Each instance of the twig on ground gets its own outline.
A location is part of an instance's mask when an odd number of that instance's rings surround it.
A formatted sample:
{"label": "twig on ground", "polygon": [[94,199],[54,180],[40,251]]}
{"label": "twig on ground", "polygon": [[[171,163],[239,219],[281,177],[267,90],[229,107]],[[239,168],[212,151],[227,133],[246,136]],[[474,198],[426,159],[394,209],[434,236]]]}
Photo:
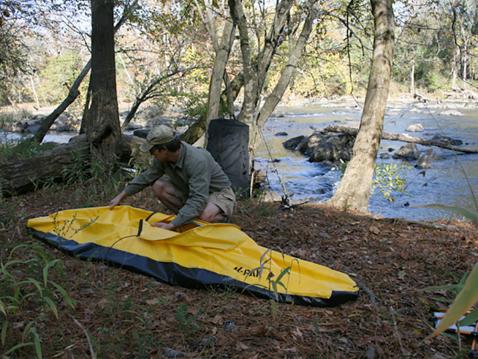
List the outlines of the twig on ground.
{"label": "twig on ground", "polygon": [[72,318],[76,325],[80,327],[84,333],[87,339],[88,344],[92,359],[97,359],[97,356],[93,348],[93,347],[90,336],[89,335],[87,331],[84,327],[77,319],[70,315],[71,319]]}
{"label": "twig on ground", "polygon": [[379,301],[376,296],[371,289],[366,286],[359,278],[354,278],[355,282],[358,284],[359,288],[363,290],[369,297],[372,304],[376,307],[379,305]]}
{"label": "twig on ground", "polygon": [[394,329],[394,333],[396,337],[400,347],[401,352],[403,356],[407,356],[407,354],[404,349],[402,343],[401,337],[399,332],[398,329],[397,323],[395,318],[395,314],[394,310],[392,306],[389,307],[389,308],[392,318]]}

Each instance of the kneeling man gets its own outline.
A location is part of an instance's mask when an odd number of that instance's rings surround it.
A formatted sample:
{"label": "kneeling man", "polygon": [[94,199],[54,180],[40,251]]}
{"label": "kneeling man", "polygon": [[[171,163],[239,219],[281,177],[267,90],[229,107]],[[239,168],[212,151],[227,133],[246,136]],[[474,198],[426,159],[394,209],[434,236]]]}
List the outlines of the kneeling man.
{"label": "kneeling man", "polygon": [[142,151],[150,153],[154,158],[152,166],[131,181],[122,192],[110,201],[111,208],[118,205],[123,199],[138,192],[151,185],[156,197],[168,208],[177,214],[176,218],[170,223],[157,222],[153,225],[166,229],[173,229],[196,218],[210,222],[216,222],[224,220],[232,214],[236,199],[229,179],[219,165],[207,150],[194,147],[180,140],[169,126],[161,125],[151,130],[147,137],[147,142],[140,147]]}

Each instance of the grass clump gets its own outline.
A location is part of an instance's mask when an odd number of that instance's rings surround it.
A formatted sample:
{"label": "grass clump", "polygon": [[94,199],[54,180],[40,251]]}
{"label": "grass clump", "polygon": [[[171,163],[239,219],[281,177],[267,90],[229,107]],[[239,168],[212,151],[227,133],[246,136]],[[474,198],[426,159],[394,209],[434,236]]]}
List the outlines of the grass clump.
{"label": "grass clump", "polygon": [[191,314],[188,308],[188,304],[182,303],[176,308],[175,317],[179,328],[182,333],[187,337],[191,337],[195,335],[200,329],[200,324],[198,320],[202,313],[199,309],[195,314]]}
{"label": "grass clump", "polygon": [[0,258],[0,352],[4,358],[13,355],[42,358],[43,356],[42,340],[47,338],[41,338],[42,328],[52,314],[57,321],[60,317],[62,311],[68,308],[73,309],[75,306],[75,302],[61,285],[52,279],[52,272],[61,276],[63,269],[62,262],[58,259],[51,260],[42,246],[37,244],[21,244],[9,251],[5,258]]}

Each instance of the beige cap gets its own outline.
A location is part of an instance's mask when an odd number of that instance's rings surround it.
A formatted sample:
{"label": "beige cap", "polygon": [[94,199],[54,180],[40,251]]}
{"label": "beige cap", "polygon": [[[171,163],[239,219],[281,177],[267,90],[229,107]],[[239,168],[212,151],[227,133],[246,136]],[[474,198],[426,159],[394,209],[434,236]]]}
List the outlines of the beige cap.
{"label": "beige cap", "polygon": [[140,150],[144,152],[149,152],[153,146],[166,144],[172,141],[176,138],[174,131],[168,126],[164,125],[160,125],[150,130],[146,138],[146,142],[140,146]]}

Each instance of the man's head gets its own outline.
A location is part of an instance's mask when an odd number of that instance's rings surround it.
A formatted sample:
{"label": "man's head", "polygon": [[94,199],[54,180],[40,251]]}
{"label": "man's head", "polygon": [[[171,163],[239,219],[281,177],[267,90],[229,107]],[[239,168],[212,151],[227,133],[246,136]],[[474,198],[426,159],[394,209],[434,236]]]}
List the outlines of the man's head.
{"label": "man's head", "polygon": [[160,160],[170,160],[171,154],[177,153],[180,148],[181,142],[179,138],[175,134],[173,130],[168,126],[164,125],[160,125],[152,129],[148,134],[145,143],[139,147],[144,152],[148,152],[155,157]]}

